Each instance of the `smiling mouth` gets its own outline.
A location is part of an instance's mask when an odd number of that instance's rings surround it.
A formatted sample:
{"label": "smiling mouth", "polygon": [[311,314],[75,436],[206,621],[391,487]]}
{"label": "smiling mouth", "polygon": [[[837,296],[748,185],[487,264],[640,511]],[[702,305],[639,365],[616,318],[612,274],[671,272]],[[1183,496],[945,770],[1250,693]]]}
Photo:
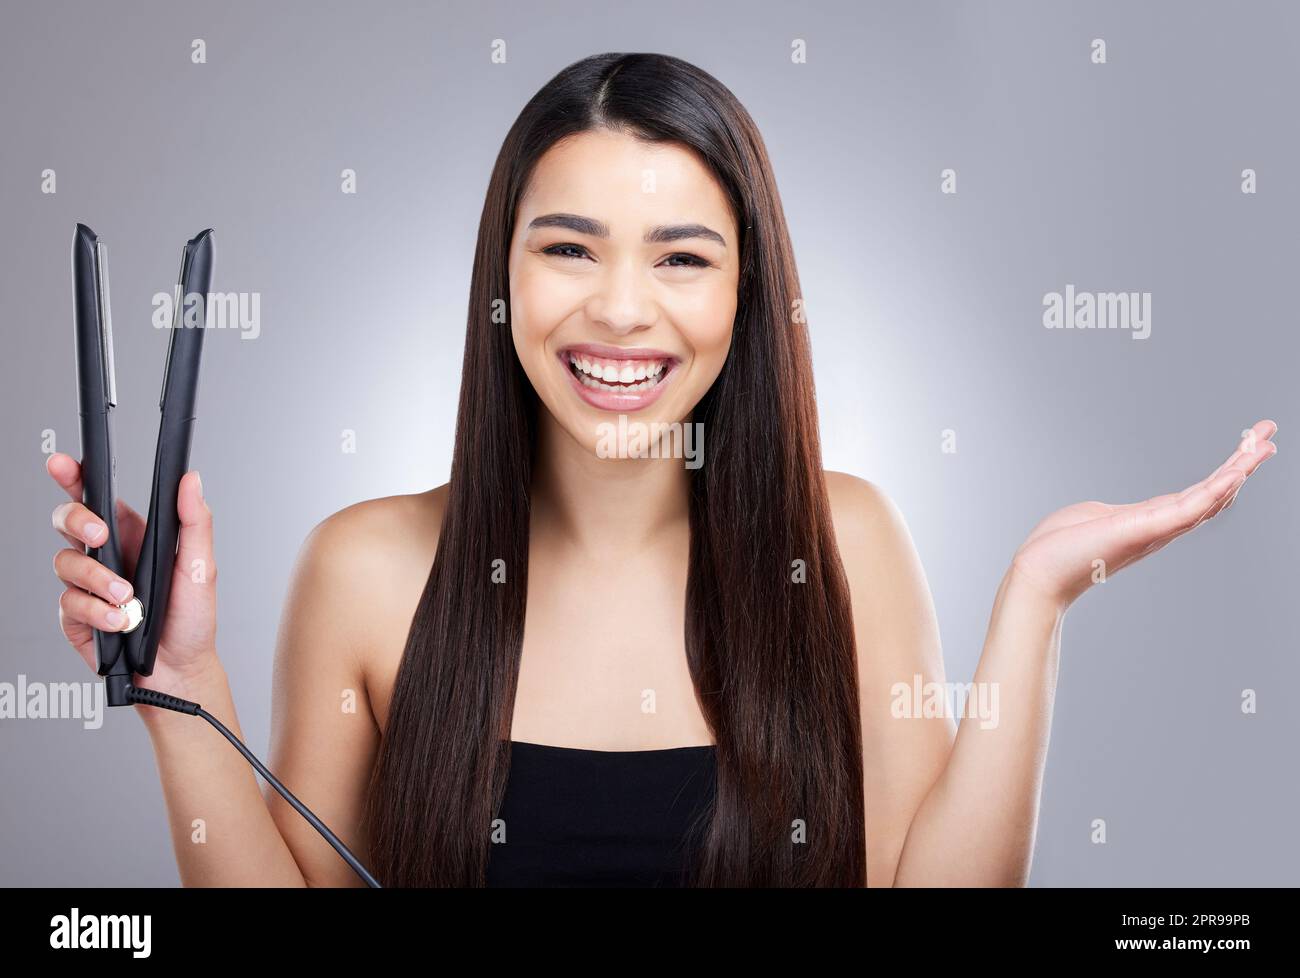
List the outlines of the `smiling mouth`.
{"label": "smiling mouth", "polygon": [[619,359],[600,357],[577,351],[567,351],[561,356],[578,383],[590,390],[618,394],[641,394],[654,390],[666,381],[677,361],[672,357],[657,358]]}

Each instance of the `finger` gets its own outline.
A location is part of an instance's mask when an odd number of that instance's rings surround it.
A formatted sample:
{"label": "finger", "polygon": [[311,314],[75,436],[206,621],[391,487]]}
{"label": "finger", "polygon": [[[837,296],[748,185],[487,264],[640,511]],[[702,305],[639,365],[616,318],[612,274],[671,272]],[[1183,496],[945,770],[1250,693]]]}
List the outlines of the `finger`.
{"label": "finger", "polygon": [[1219,470],[1219,475],[1224,475],[1228,473],[1240,473],[1242,477],[1241,483],[1229,492],[1228,497],[1223,503],[1222,508],[1228,508],[1232,503],[1244,482],[1251,475],[1268,459],[1277,453],[1277,446],[1271,442],[1265,442],[1258,445],[1255,451],[1247,453],[1240,453],[1231,464],[1227,464]]}
{"label": "finger", "polygon": [[[1174,499],[1142,508],[1122,510],[1107,518],[1103,530],[1110,556],[1117,561],[1122,559],[1128,562],[1146,555],[1177,534],[1196,526],[1217,503],[1231,495],[1245,477],[1239,470],[1229,470],[1205,483],[1199,484]],[[1135,549],[1142,552],[1135,556]]]}
{"label": "finger", "polygon": [[1223,509],[1231,508],[1235,501],[1244,483],[1240,486],[1239,486],[1231,492],[1230,496]]}
{"label": "finger", "polygon": [[53,526],[74,546],[86,545],[94,548],[102,545],[108,540],[108,528],[104,521],[91,511],[82,503],[70,501],[61,504],[55,508],[52,514]]}
{"label": "finger", "polygon": [[1144,559],[1162,549],[1174,540],[1192,531],[1215,516],[1228,507],[1245,480],[1241,479],[1236,482],[1236,487],[1216,499],[1206,511],[1188,525],[1176,529],[1167,536],[1158,539],[1135,555],[1132,560],[1125,562],[1124,566],[1137,560]]}
{"label": "finger", "polygon": [[1163,503],[1176,499],[1185,498],[1194,491],[1208,486],[1213,480],[1234,469],[1244,472],[1248,476],[1265,460],[1277,452],[1277,446],[1269,440],[1277,429],[1277,424],[1269,419],[1257,423],[1245,433],[1236,450],[1212,473],[1204,479],[1179,492],[1149,500],[1149,503]]}
{"label": "finger", "polygon": [[216,568],[213,552],[212,514],[203,497],[200,477],[198,471],[191,471],[182,478],[178,490],[177,509],[181,524],[179,534],[177,557],[177,565],[188,577],[201,572],[204,583],[210,584],[215,580]]}
{"label": "finger", "polygon": [[1137,513],[1138,521],[1153,543],[1172,538],[1196,527],[1207,518],[1217,512],[1240,487],[1247,477],[1245,472],[1235,467],[1227,467],[1214,477],[1182,494],[1178,498],[1154,507],[1147,513]]}
{"label": "finger", "polygon": [[102,564],[77,548],[66,548],[57,552],[54,559],[54,572],[67,585],[77,587],[90,592],[116,605],[123,605],[131,598],[132,590],[130,583],[110,570]]}
{"label": "finger", "polygon": [[1216,477],[1225,470],[1226,463],[1208,477],[1181,490],[1150,498],[1146,500],[1132,503],[1115,505],[1113,508],[1120,511],[1152,508],[1176,501],[1183,498],[1196,489],[1205,487]]}
{"label": "finger", "polygon": [[[1262,451],[1257,459],[1246,468],[1246,476],[1248,477],[1261,465],[1269,458],[1276,454],[1278,450],[1276,445],[1268,441],[1266,450]],[[1225,509],[1231,507],[1235,501],[1245,481],[1244,479],[1241,485],[1238,485],[1230,494],[1229,498],[1224,506]]]}
{"label": "finger", "polygon": [[81,622],[94,629],[106,632],[116,632],[121,630],[127,622],[127,617],[119,608],[97,596],[73,587],[65,590],[60,597],[60,607],[63,618]]}
{"label": "finger", "polygon": [[1249,476],[1262,464],[1278,452],[1278,446],[1272,440],[1258,444],[1254,453],[1244,454],[1232,467],[1241,468]]}
{"label": "finger", "polygon": [[1253,447],[1245,437],[1237,449],[1214,474],[1178,493],[1167,494],[1138,503],[1115,506],[1103,529],[1108,540],[1110,553],[1116,561],[1112,572],[1155,553],[1174,539],[1190,531],[1230,507],[1250,474],[1277,451],[1277,446],[1268,440],[1278,429],[1274,422],[1267,420],[1257,423],[1252,429],[1257,438]]}
{"label": "finger", "polygon": [[[1213,472],[1204,479],[1181,490],[1132,503],[1118,504],[1113,507],[1117,512],[1129,511],[1162,505],[1185,497],[1196,489],[1204,487],[1230,467],[1241,468],[1248,476],[1265,460],[1277,452],[1277,446],[1269,440],[1277,429],[1277,424],[1269,419],[1256,423],[1240,441],[1236,450]],[[1255,432],[1254,449],[1248,452],[1249,432]]]}
{"label": "finger", "polygon": [[67,454],[55,452],[47,458],[46,465],[47,473],[63,488],[74,501],[80,502],[83,498],[83,491],[80,463]]}
{"label": "finger", "polygon": [[1253,452],[1241,452],[1217,471],[1216,475],[1231,470],[1238,470],[1244,472],[1248,477],[1265,461],[1278,452],[1276,444],[1270,441],[1258,443]]}
{"label": "finger", "polygon": [[92,670],[97,670],[97,658],[94,645],[94,633],[90,626],[84,622],[65,614],[61,600],[58,615],[61,630],[68,641]]}
{"label": "finger", "polygon": [[1179,498],[1193,487],[1135,502],[1123,504],[1115,504],[1111,507],[1117,511],[1128,511],[1161,505]]}
{"label": "finger", "polygon": [[[1277,430],[1277,426],[1275,422],[1266,419],[1258,422],[1245,432],[1236,449],[1223,464],[1212,473],[1210,478],[1215,477],[1228,467],[1236,464],[1242,456],[1255,455],[1266,449],[1266,445],[1272,445],[1270,440]],[[1275,444],[1272,451],[1276,451]]]}
{"label": "finger", "polygon": [[[1158,540],[1139,554],[1135,559],[1140,559],[1161,549],[1174,539],[1187,533],[1231,507],[1248,478],[1264,461],[1276,454],[1277,448],[1273,443],[1268,442],[1255,451],[1238,453],[1236,463],[1220,468],[1220,482],[1227,479],[1228,489],[1216,497],[1208,509],[1190,524],[1177,529],[1168,536]],[[1188,490],[1178,496],[1187,495]]]}

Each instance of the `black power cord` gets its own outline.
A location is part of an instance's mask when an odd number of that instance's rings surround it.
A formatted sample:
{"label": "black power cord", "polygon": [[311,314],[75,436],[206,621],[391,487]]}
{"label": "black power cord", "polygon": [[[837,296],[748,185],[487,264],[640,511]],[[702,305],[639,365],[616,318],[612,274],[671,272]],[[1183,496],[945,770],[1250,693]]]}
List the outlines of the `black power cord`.
{"label": "black power cord", "polygon": [[358,875],[372,888],[382,888],[380,884],[343,843],[323,822],[284,787],[255,755],[227,728],[198,704],[175,696],[130,685],[125,690],[128,703],[153,706],[203,718],[219,731],[245,758],[264,779],[310,824],[320,833]]}

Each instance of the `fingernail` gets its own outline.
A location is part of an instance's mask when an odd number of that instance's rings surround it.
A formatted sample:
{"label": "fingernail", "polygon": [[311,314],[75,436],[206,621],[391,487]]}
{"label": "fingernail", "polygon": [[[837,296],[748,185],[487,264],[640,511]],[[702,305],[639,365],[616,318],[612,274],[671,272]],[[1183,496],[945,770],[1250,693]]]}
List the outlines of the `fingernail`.
{"label": "fingernail", "polygon": [[109,591],[119,603],[125,603],[130,594],[131,590],[130,586],[123,581],[115,580],[109,585]]}
{"label": "fingernail", "polygon": [[106,615],[106,620],[109,625],[115,629],[121,626],[125,620],[124,615],[120,612],[116,610],[110,610]]}
{"label": "fingernail", "polygon": [[89,542],[93,543],[99,540],[101,536],[107,534],[107,529],[105,525],[97,523],[90,523],[85,529],[85,539]]}
{"label": "fingernail", "polygon": [[202,483],[201,476],[197,470],[195,470],[196,481],[200,495],[200,499],[204,499],[203,488]]}

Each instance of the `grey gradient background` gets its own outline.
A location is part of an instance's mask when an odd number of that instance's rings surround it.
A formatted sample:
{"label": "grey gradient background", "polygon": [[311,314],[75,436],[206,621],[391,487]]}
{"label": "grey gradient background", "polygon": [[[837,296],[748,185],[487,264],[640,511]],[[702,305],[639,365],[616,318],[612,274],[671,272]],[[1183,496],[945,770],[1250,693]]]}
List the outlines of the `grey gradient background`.
{"label": "grey gradient background", "polygon": [[[262,292],[261,338],[216,331],[207,338],[194,456],[216,517],[220,646],[249,746],[266,756],[275,629],[296,549],[315,522],[358,499],[425,490],[448,476],[474,237],[490,167],[506,130],[530,95],[565,64],[602,50],[657,51],[684,57],[716,75],[744,101],[766,137],[793,236],[813,337],[826,465],[876,481],[906,514],[940,613],[949,680],[969,681],[980,653],[995,588],[1013,551],[1039,517],[1076,500],[1132,501],[1186,486],[1220,464],[1245,426],[1264,416],[1280,422],[1279,449],[1227,514],[1085,595],[1069,613],[1032,880],[1034,885],[1298,884],[1295,751],[1297,490],[1294,261],[1300,163],[1295,100],[1300,80],[1300,10],[1288,3],[555,3],[530,3],[5,3],[0,38],[0,293],[4,298],[0,436],[4,459],[0,681],[91,679],[58,631],[50,511],[62,498],[43,470],[41,431],[54,429],[60,450],[78,455],[68,254],[74,223],[87,222],[109,243],[119,394],[119,493],[140,508],[147,502],[165,337],[149,325],[151,295],[172,288],[182,241],[207,225],[217,229],[216,291]],[[113,711],[96,732],[73,720],[0,720],[0,884],[175,885],[177,877],[149,741],[138,718]],[[1082,290],[1153,292],[1152,335],[1043,329],[1041,297],[1069,283]],[[1091,38],[1107,40],[1109,64],[1089,63]],[[359,194],[340,194],[342,168],[358,170]],[[939,193],[939,172],[957,169],[958,195]],[[1258,690],[1259,714],[1241,715],[1242,689]],[[808,64],[790,64],[791,39],[807,40]],[[1108,844],[1090,843],[1092,819],[1107,819]],[[189,63],[194,37],[207,40],[208,64]],[[1245,167],[1258,171],[1259,194],[1239,192]],[[42,169],[57,170],[57,195],[40,194]],[[508,63],[489,63],[492,39],[507,40]],[[339,451],[343,428],[357,431],[357,454]],[[957,454],[940,453],[942,430],[957,431]]]}

